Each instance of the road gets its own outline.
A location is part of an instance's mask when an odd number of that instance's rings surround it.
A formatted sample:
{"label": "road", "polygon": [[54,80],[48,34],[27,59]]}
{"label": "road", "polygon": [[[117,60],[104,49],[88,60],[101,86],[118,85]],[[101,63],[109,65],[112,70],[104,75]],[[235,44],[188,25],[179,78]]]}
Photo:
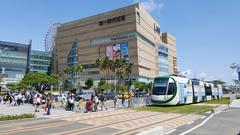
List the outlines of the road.
{"label": "road", "polygon": [[[176,130],[170,134],[173,135],[179,135],[183,133],[186,133],[186,135],[240,135],[240,109],[230,109],[214,115],[207,121],[206,120],[207,118],[211,116],[211,114],[209,114],[203,119],[199,119],[195,121],[192,123],[176,128]],[[203,122],[206,121],[206,123]],[[203,124],[203,125],[200,124],[204,123]]]}

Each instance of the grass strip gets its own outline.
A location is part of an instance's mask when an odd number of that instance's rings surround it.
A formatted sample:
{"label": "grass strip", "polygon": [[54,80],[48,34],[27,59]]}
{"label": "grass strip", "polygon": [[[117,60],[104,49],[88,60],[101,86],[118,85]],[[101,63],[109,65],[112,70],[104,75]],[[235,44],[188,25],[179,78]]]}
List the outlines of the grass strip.
{"label": "grass strip", "polygon": [[149,111],[156,112],[173,113],[188,114],[192,113],[199,114],[210,111],[216,107],[211,106],[201,105],[195,106],[197,105],[181,105],[179,106],[147,106],[135,107],[131,108],[134,110],[141,111]]}
{"label": "grass strip", "polygon": [[221,99],[213,100],[205,102],[202,103],[206,104],[230,104],[230,98],[228,97],[224,97]]}
{"label": "grass strip", "polygon": [[0,116],[0,121],[14,120],[23,119],[30,118],[34,118],[35,116],[35,114],[23,114],[19,115],[14,115]]}

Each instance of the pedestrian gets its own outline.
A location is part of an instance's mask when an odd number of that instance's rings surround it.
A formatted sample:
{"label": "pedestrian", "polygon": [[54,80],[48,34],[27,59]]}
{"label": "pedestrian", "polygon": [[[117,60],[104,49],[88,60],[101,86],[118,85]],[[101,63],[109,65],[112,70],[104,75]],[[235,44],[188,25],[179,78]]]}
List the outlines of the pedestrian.
{"label": "pedestrian", "polygon": [[36,103],[36,105],[35,112],[39,112],[39,107],[41,104],[42,99],[41,98],[39,94],[37,94]]}
{"label": "pedestrian", "polygon": [[146,106],[149,106],[151,101],[151,97],[149,93],[149,91],[146,95]]}
{"label": "pedestrian", "polygon": [[50,113],[52,105],[53,99],[51,93],[48,93],[48,97],[46,99],[47,113],[47,115],[50,115]]}
{"label": "pedestrian", "polygon": [[93,107],[94,107],[93,109],[96,113],[98,111],[98,107],[99,101],[97,94],[95,94],[94,98],[94,102]]}
{"label": "pedestrian", "polygon": [[125,105],[125,101],[126,97],[125,99],[125,94],[122,94],[122,104],[123,108]]}
{"label": "pedestrian", "polygon": [[72,95],[69,99],[69,107],[70,111],[73,111],[74,109],[74,99]]}
{"label": "pedestrian", "polygon": [[116,94],[114,97],[114,101],[113,99],[114,103],[114,108],[117,108],[117,100],[118,98]]}
{"label": "pedestrian", "polygon": [[0,105],[3,104],[3,99],[1,95],[0,96]]}
{"label": "pedestrian", "polygon": [[107,100],[107,99],[104,94],[101,94],[99,100],[100,98],[101,104],[101,109],[103,112],[103,108],[104,106],[107,111],[107,105],[106,107],[105,103]]}
{"label": "pedestrian", "polygon": [[79,111],[82,109],[83,105],[83,98],[81,96],[78,102],[78,105]]}
{"label": "pedestrian", "polygon": [[132,103],[132,95],[130,91],[128,93],[128,107],[131,107]]}
{"label": "pedestrian", "polygon": [[85,109],[85,113],[92,112],[92,104],[91,100],[87,99],[85,107],[86,111]]}

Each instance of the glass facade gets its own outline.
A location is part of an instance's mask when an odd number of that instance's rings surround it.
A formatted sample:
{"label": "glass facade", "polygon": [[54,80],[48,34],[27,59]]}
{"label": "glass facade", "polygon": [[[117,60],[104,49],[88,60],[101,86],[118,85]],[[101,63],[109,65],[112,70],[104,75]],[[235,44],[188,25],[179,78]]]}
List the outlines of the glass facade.
{"label": "glass facade", "polygon": [[29,67],[28,62],[29,61],[28,56],[31,46],[31,45],[15,43],[10,42],[0,41],[0,73],[5,75],[4,81],[5,85],[7,83],[15,83],[21,81],[24,76],[25,73],[27,68]]}
{"label": "glass facade", "polygon": [[141,40],[147,44],[151,46],[154,46],[154,43],[152,42],[144,36],[139,33],[135,32],[131,32],[133,33],[126,33],[112,36],[108,36],[94,39],[90,40],[90,44],[93,45],[97,45],[109,43],[119,41],[127,40],[137,38]]}
{"label": "glass facade", "polygon": [[78,64],[78,48],[76,39],[73,43],[72,47],[68,55],[67,60],[67,65],[69,66],[73,66],[77,64]]}
{"label": "glass facade", "polygon": [[168,49],[166,45],[162,43],[159,45],[158,52],[158,61],[159,65],[158,63],[159,69],[159,76],[165,76],[169,75],[169,70],[168,55]]}
{"label": "glass facade", "polygon": [[31,51],[30,67],[30,71],[34,71],[43,73],[47,73],[49,71],[51,58],[51,54],[47,52],[37,51],[33,51],[35,50]]}

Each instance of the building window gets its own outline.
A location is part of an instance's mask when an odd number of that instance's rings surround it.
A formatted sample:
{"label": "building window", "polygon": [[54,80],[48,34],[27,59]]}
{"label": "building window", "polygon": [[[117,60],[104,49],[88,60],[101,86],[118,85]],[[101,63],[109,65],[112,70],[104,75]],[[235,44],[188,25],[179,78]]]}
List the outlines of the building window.
{"label": "building window", "polygon": [[136,32],[133,32],[131,33],[120,34],[116,35],[103,37],[95,39],[90,40],[90,44],[93,45],[97,45],[104,44],[112,42],[120,41],[124,40],[128,40],[136,38],[138,38],[144,42],[148,45],[152,46],[153,47],[156,45],[147,38],[141,34]]}
{"label": "building window", "polygon": [[137,12],[136,19],[137,23],[140,24],[140,14],[141,13]]}
{"label": "building window", "polygon": [[155,24],[154,25],[154,31],[158,33],[159,35],[160,33],[160,27]]}
{"label": "building window", "polygon": [[73,43],[72,47],[68,55],[67,62],[68,66],[72,66],[77,64],[78,62],[78,49],[77,42],[76,39]]}

